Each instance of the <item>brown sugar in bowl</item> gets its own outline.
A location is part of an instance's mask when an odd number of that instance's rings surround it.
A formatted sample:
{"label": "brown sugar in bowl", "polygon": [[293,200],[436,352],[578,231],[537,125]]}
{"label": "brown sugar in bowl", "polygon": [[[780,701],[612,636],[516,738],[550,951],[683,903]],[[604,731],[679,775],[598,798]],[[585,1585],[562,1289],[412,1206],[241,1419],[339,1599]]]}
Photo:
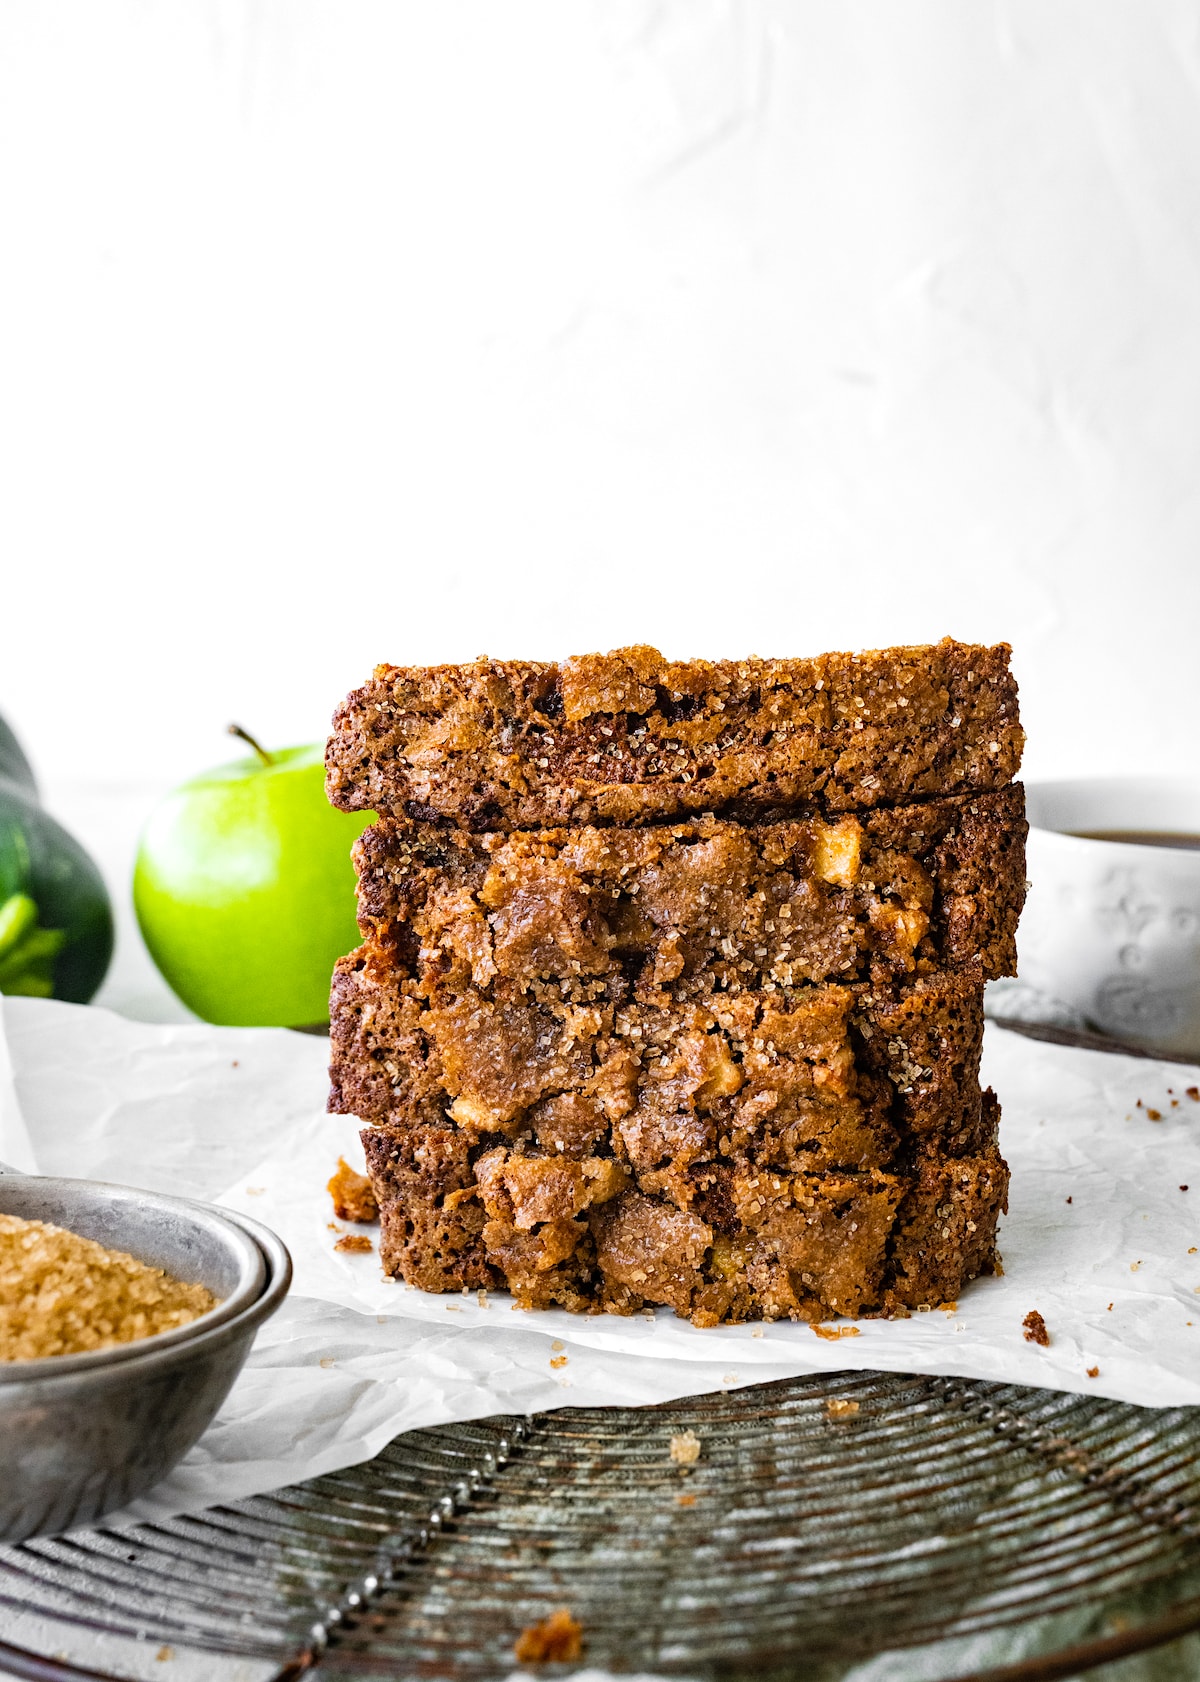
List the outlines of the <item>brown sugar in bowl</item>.
{"label": "brown sugar in bowl", "polygon": [[203,1284],[183,1282],[123,1251],[114,1251],[63,1227],[0,1211],[0,1361],[44,1359],[114,1347],[189,1325],[218,1306],[217,1298]]}
{"label": "brown sugar in bowl", "polygon": [[138,1497],[170,1471],[211,1422],[243,1365],[258,1327],[281,1303],[291,1280],[291,1262],[283,1243],[259,1223],[194,1202],[95,1182],[2,1173],[0,1177],[0,1211],[66,1228],[111,1250],[125,1252],[179,1280],[199,1282],[219,1302],[191,1322],[148,1336],[81,1353],[0,1361],[0,1542],[9,1543],[94,1522]]}

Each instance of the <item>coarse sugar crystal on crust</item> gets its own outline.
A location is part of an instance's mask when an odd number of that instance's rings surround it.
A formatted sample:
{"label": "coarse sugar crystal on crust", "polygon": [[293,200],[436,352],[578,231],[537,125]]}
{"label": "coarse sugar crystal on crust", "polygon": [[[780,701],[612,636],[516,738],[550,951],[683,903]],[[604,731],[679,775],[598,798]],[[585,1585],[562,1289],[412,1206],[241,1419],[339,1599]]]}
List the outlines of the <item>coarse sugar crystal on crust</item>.
{"label": "coarse sugar crystal on crust", "polygon": [[669,662],[656,649],[640,646],[553,663],[481,659],[465,665],[413,669],[384,665],[336,713],[327,750],[327,792],[334,806],[493,830],[597,822],[636,825],[707,810],[741,817],[806,803],[830,813],[903,804],[933,796],[994,790],[1013,781],[1024,745],[1007,644],[985,647],[946,640],[934,645],[798,659]]}
{"label": "coarse sugar crystal on crust", "polygon": [[523,991],[549,984],[583,1003],[625,976],[628,995],[651,1001],[666,992],[677,999],[755,987],[784,989],[824,980],[878,980],[941,969],[991,980],[1015,970],[1015,930],[1025,894],[1023,790],[1019,787],[828,819],[810,812],[750,825],[711,816],[642,828],[578,826],[536,831],[474,833],[386,819],[366,830],[355,846],[359,920],[364,934],[430,976],[486,987],[508,981]]}
{"label": "coarse sugar crystal on crust", "polygon": [[507,1286],[522,1307],[634,1313],[647,1304],[664,1304],[700,1325],[751,1319],[821,1320],[833,1315],[888,1315],[955,1299],[967,1281],[995,1267],[995,1228],[1007,1194],[1007,1170],[994,1144],[975,1157],[909,1163],[905,1172],[775,1173],[737,1165],[726,1168],[724,1200],[688,1208],[638,1189],[627,1165],[607,1154],[569,1160],[536,1146],[493,1144],[475,1154],[455,1130],[423,1127],[407,1132],[383,1128],[365,1129],[364,1142],[381,1207],[383,1266],[415,1285],[434,1291]]}
{"label": "coarse sugar crystal on crust", "polygon": [[[887,989],[834,984],[681,1003],[563,1006],[553,999],[460,997],[397,978],[393,955],[365,949],[341,963],[335,989],[333,1106],[373,1123],[362,1134],[382,1219],[383,1267],[430,1291],[507,1285],[524,1306],[627,1312],[662,1301],[706,1325],[724,1319],[898,1311],[956,1291],[989,1263],[1006,1180],[995,1144],[997,1108],[977,1085],[982,987],[960,976],[927,975]],[[947,1244],[944,1205],[970,1204]],[[983,1163],[990,1202],[975,1192]]]}
{"label": "coarse sugar crystal on crust", "polygon": [[835,984],[714,996],[706,1003],[594,1002],[584,1009],[544,995],[459,996],[398,976],[389,955],[367,947],[339,962],[333,994],[330,1109],[393,1128],[453,1125],[471,1138],[536,1138],[546,1149],[577,1158],[614,1132],[621,1152],[653,1191],[670,1187],[684,1205],[693,1200],[693,1164],[739,1154],[768,1166],[850,1169],[884,1166],[903,1144],[954,1154],[969,1152],[988,1136],[978,1085],[983,990],[960,976],[932,975],[884,990]]}

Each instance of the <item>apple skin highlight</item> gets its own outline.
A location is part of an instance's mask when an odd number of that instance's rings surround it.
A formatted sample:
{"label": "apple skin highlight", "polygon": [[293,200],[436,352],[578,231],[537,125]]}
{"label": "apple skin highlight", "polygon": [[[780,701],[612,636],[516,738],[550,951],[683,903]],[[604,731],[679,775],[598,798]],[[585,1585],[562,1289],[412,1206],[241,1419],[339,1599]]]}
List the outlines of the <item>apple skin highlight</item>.
{"label": "apple skin highlight", "polygon": [[142,834],[133,879],[133,900],[141,932],[155,964],[183,1003],[208,1022],[239,1026],[311,1026],[327,1021],[330,977],[336,959],[358,944],[351,846],[373,815],[336,812],[324,799],[323,746],[309,745],[230,762],[191,779],[167,796],[151,815]]}

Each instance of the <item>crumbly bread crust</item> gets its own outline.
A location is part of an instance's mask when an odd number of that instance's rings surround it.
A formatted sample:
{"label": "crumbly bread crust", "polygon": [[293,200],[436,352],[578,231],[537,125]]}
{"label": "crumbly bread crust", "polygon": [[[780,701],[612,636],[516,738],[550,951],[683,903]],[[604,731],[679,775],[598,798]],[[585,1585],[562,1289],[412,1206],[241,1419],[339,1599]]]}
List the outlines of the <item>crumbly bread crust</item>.
{"label": "crumbly bread crust", "polygon": [[408,1130],[366,1129],[363,1141],[381,1208],[384,1269],[423,1289],[438,1291],[507,1287],[521,1306],[630,1314],[649,1304],[665,1304],[700,1326],[754,1319],[822,1320],[832,1315],[890,1315],[954,1300],[967,1281],[996,1268],[995,1229],[1007,1200],[1008,1172],[994,1142],[973,1157],[915,1162],[907,1173],[795,1174],[729,1169],[724,1200],[688,1210],[638,1189],[622,1164],[606,1156],[570,1160],[542,1151],[493,1146],[471,1163],[466,1137],[456,1128],[423,1126]]}
{"label": "crumbly bread crust", "polygon": [[741,1155],[756,1165],[799,1170],[884,1167],[903,1144],[950,1154],[968,1154],[984,1137],[978,1078],[982,1031],[982,988],[961,977],[934,974],[894,988],[830,985],[795,990],[790,996],[750,989],[703,1003],[596,1005],[585,1011],[548,1002],[462,998],[397,978],[390,956],[367,947],[340,961],[334,985],[330,1109],[390,1128],[452,1125],[471,1141],[530,1140],[569,1157],[584,1155],[604,1141],[632,1163],[646,1190],[667,1192],[687,1207],[694,1198],[693,1165]]}
{"label": "crumbly bread crust", "polygon": [[956,1299],[962,1283],[984,1274],[1000,1271],[995,1236],[998,1218],[1007,1208],[1009,1170],[998,1149],[999,1104],[990,1088],[983,1095],[982,1134],[991,1136],[991,1143],[970,1158],[952,1159],[923,1154],[915,1161],[916,1172],[898,1212],[890,1249],[887,1292],[889,1304],[906,1307],[939,1304]]}
{"label": "crumbly bread crust", "polygon": [[829,813],[1003,787],[1017,775],[1023,742],[1007,644],[985,647],[944,640],[939,644],[806,659],[672,662],[645,645],[552,663],[481,660],[467,665],[412,669],[384,665],[337,710],[327,750],[327,793],[333,805],[487,830],[592,823],[640,824],[708,810],[743,816],[809,802]]}
{"label": "crumbly bread crust", "polygon": [[396,951],[429,983],[534,992],[548,985],[577,1003],[635,997],[646,1002],[737,993],[747,988],[782,989],[833,979],[848,981],[949,970],[988,980],[1015,971],[1015,929],[1025,895],[1023,789],[1016,787],[828,820],[809,814],[749,826],[713,817],[644,828],[583,827],[481,834],[384,819],[355,843],[359,922],[367,940]]}
{"label": "crumbly bread crust", "polygon": [[[383,1266],[421,1288],[440,1291],[506,1285],[523,1305],[631,1312],[649,1302],[665,1302],[704,1325],[727,1319],[892,1311],[950,1296],[989,1264],[1008,1179],[996,1147],[997,1107],[978,1087],[982,986],[962,976],[931,974],[882,989],[861,983],[652,1005],[557,1009],[552,1001],[488,1010],[479,995],[466,999],[396,977],[395,954],[367,947],[341,962],[335,984],[332,1108],[374,1122],[362,1135],[381,1213]],[[967,1209],[947,1242],[943,1205]]]}

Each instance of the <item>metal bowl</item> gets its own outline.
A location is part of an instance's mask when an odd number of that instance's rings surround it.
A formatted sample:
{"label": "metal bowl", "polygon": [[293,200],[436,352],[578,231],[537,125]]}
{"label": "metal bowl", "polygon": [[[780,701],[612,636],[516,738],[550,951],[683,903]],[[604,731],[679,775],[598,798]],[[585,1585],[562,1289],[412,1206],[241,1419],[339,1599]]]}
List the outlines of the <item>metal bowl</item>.
{"label": "metal bowl", "polygon": [[83,1355],[0,1363],[0,1542],[13,1542],[89,1524],[137,1498],[169,1472],[209,1425],[241,1369],[259,1326],[280,1306],[291,1282],[291,1262],[283,1242],[255,1221],[203,1205],[90,1182],[5,1174],[0,1180],[0,1210],[57,1223],[228,1296],[219,1306],[186,1327]]}

